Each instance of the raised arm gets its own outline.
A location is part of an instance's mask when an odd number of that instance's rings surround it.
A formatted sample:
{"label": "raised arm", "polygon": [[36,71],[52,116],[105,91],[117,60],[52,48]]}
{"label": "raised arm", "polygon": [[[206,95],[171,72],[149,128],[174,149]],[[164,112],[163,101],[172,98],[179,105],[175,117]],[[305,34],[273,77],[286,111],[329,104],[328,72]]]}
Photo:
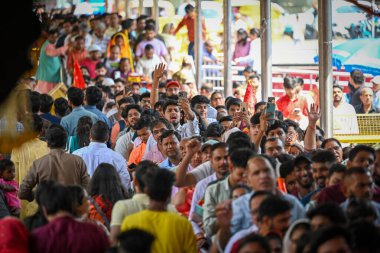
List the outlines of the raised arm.
{"label": "raised arm", "polygon": [[177,187],[181,187],[193,185],[196,183],[196,179],[193,174],[187,173],[188,166],[193,156],[199,151],[201,147],[201,143],[196,139],[192,139],[187,143],[186,148],[186,154],[182,161],[179,165],[176,170],[176,179],[175,184]]}
{"label": "raised arm", "polygon": [[319,109],[315,104],[311,104],[310,109],[309,111],[308,109],[308,119],[309,121],[308,126],[306,130],[304,141],[304,147],[305,151],[309,151],[309,152],[316,149],[317,148],[316,141],[316,130],[317,122],[320,118],[320,114]]}
{"label": "raised arm", "polygon": [[165,68],[166,68],[165,64],[161,63],[157,65],[156,64],[155,69],[153,75],[153,80],[151,94],[150,99],[151,103],[151,107],[154,108],[154,105],[159,99],[158,95],[159,83],[160,78],[164,75]]}
{"label": "raised arm", "polygon": [[266,114],[265,113],[265,109],[264,109],[261,114],[260,117],[260,126],[258,134],[255,137],[253,141],[257,150],[259,150],[262,139],[266,132],[267,131],[269,122],[267,121],[269,120],[271,115],[270,113]]}

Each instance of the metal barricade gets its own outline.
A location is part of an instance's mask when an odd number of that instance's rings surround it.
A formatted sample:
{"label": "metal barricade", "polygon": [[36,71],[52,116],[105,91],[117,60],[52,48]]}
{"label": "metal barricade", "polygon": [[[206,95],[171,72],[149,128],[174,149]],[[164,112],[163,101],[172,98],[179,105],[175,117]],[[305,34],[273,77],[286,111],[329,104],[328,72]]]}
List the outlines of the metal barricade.
{"label": "metal barricade", "polygon": [[334,115],[333,119],[333,123],[334,137],[335,138],[344,143],[380,143],[380,114],[357,114],[355,115]]}

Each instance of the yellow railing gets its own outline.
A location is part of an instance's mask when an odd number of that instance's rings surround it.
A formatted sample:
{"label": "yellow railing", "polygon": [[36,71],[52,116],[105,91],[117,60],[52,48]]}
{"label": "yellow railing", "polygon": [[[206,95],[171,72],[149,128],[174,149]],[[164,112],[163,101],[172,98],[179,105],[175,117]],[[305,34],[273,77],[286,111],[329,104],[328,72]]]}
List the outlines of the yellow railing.
{"label": "yellow railing", "polygon": [[344,143],[380,143],[380,114],[358,114],[354,115],[334,115],[333,123],[334,135],[335,138]]}

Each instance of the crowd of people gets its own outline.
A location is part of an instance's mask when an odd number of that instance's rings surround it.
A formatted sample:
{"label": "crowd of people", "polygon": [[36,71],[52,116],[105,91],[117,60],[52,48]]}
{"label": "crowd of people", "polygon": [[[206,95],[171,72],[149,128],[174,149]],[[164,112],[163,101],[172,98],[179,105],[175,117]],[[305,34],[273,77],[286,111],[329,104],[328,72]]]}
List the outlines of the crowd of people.
{"label": "crowd of people", "polygon": [[[29,103],[26,109],[32,120],[37,137],[1,156],[0,165],[0,252],[174,252],[300,253],[355,252],[380,252],[378,241],[380,237],[380,151],[368,145],[344,146],[339,140],[326,136],[320,127],[319,94],[302,96],[303,79],[286,75],[283,82],[285,95],[275,101],[276,111],[267,111],[270,105],[259,97],[260,75],[249,66],[244,70],[247,80],[244,91],[250,92],[249,101],[234,96],[228,97],[206,85],[198,90],[194,80],[179,78],[167,68],[173,52],[156,32],[155,22],[143,15],[135,20],[120,20],[116,13],[88,20],[86,16],[78,20],[56,18],[49,23],[46,41],[42,47],[36,79],[25,79],[32,89],[27,91]],[[372,88],[365,87],[363,72],[356,70],[351,73],[348,95],[338,84],[334,85],[334,114],[346,114],[352,106],[357,113],[377,113],[379,76],[374,78]],[[85,88],[70,85],[64,98],[48,93],[60,82],[62,58],[65,54],[67,76],[75,81],[75,69],[79,67],[85,80]],[[186,24],[190,34],[195,27],[192,5],[186,7],[186,17],[173,33]],[[191,43],[184,64],[184,72],[191,72],[192,48]],[[19,119],[16,126],[18,133],[24,132],[23,119]],[[136,79],[135,71],[141,71],[144,80]]]}

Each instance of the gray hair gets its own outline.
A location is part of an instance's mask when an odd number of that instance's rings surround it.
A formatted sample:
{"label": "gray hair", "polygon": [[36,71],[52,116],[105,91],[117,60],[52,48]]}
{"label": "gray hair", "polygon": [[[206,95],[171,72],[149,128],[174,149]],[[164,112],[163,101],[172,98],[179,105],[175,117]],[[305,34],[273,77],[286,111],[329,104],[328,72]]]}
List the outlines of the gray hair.
{"label": "gray hair", "polygon": [[100,22],[96,24],[95,29],[99,29],[103,31],[106,30],[106,24],[104,22]]}

